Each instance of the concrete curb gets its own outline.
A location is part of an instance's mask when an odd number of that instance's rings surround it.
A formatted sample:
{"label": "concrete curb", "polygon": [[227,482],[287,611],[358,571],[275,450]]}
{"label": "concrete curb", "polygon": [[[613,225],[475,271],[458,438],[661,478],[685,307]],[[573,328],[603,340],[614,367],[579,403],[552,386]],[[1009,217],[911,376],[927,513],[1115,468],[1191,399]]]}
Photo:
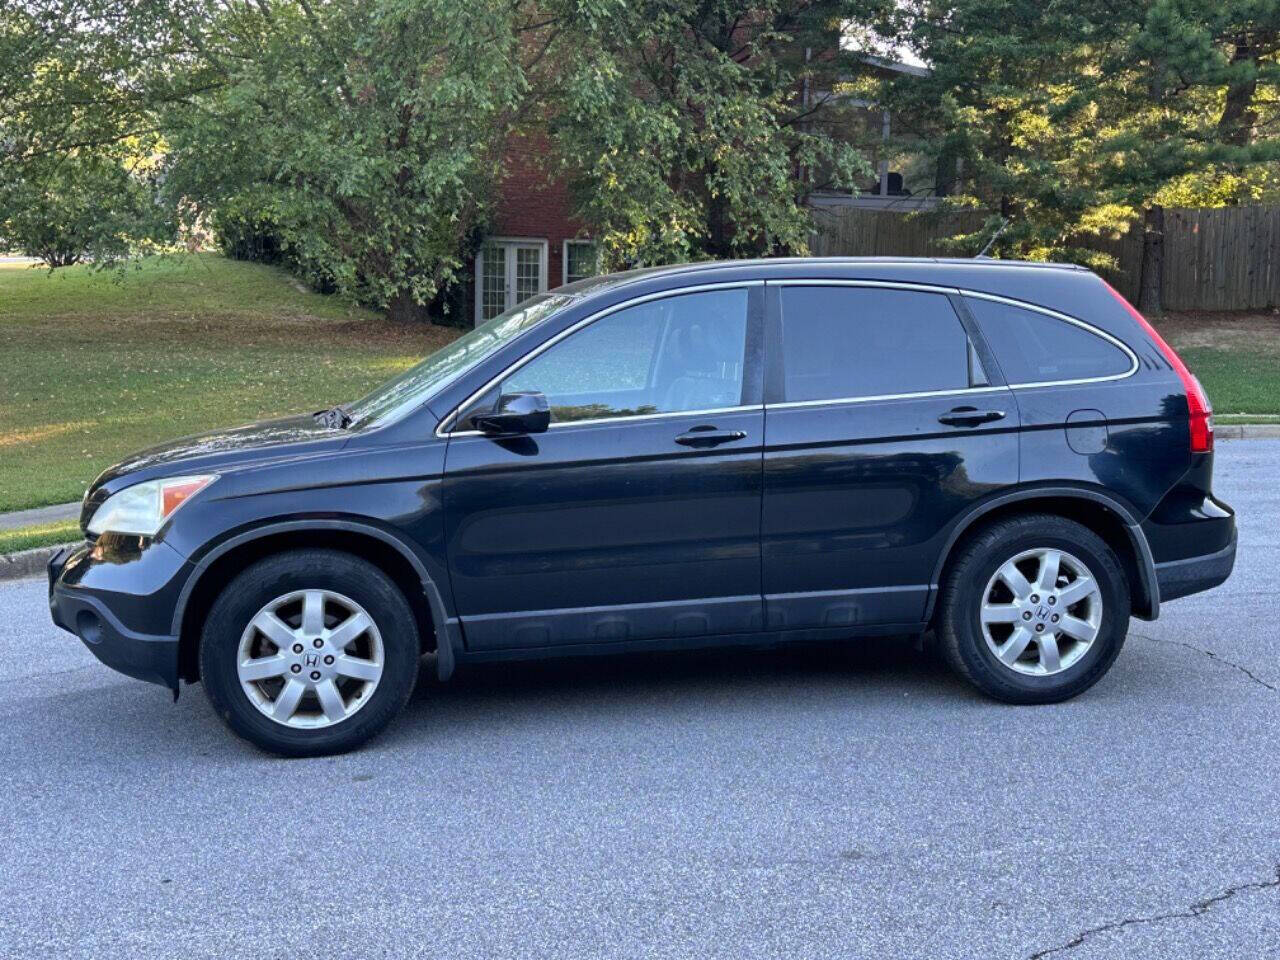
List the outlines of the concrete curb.
{"label": "concrete curb", "polygon": [[0,581],[12,580],[40,576],[44,576],[49,559],[68,544],[55,545],[30,549],[7,555],[0,555]]}
{"label": "concrete curb", "polygon": [[1280,424],[1257,424],[1253,425],[1215,424],[1214,431],[1216,439],[1251,439],[1280,438]]}

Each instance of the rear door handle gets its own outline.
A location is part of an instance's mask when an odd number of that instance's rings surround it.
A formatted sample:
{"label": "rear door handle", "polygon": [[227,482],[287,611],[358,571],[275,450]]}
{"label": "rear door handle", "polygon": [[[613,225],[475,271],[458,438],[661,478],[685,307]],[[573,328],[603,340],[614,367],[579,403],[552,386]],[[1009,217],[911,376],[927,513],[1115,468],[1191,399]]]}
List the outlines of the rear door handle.
{"label": "rear door handle", "polygon": [[994,410],[978,410],[971,406],[962,406],[945,413],[937,418],[940,423],[951,426],[965,426],[970,427],[999,420],[1005,417],[1004,411]]}
{"label": "rear door handle", "polygon": [[720,430],[712,426],[698,426],[676,437],[675,442],[682,445],[694,447],[713,447],[725,443],[741,440],[746,437],[746,433],[742,431],[732,431]]}

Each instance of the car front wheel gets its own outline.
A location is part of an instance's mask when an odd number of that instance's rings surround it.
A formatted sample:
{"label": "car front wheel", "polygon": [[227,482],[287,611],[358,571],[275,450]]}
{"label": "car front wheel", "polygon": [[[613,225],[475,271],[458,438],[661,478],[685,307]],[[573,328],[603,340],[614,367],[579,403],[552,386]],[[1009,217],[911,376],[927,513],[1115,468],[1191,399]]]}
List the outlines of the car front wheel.
{"label": "car front wheel", "polygon": [[990,696],[1012,703],[1050,703],[1072,698],[1097,682],[1118,656],[1127,632],[1131,601],[1127,580],[1115,554],[1103,539],[1079,523],[1051,515],[1014,517],[991,525],[965,544],[945,580],[941,597],[939,632],[943,652],[956,671]]}
{"label": "car front wheel", "polygon": [[301,550],[269,557],[251,566],[230,582],[214,603],[205,624],[200,649],[201,674],[208,696],[216,711],[236,733],[265,750],[288,756],[316,756],[353,750],[383,729],[408,701],[417,677],[419,642],[415,619],[400,589],[380,569],[350,554],[327,550]]}

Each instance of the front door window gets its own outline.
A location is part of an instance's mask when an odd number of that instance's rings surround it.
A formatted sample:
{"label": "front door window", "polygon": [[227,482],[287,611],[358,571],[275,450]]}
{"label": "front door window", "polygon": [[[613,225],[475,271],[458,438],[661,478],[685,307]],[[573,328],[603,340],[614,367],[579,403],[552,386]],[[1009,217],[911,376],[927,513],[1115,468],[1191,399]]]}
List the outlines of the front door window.
{"label": "front door window", "polygon": [[539,241],[488,241],[482,248],[477,259],[476,324],[483,323],[546,289],[546,265],[545,244]]}
{"label": "front door window", "polygon": [[666,297],[626,307],[588,324],[514,372],[503,381],[495,395],[483,399],[481,404],[493,404],[499,394],[526,391],[540,391],[548,398],[553,423],[731,408],[742,402],[748,291],[741,287]]}

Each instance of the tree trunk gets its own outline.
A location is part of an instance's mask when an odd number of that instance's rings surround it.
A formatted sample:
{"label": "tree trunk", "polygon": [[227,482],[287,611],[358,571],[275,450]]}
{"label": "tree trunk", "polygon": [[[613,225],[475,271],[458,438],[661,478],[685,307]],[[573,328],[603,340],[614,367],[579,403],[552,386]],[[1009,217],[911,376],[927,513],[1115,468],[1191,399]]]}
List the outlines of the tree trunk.
{"label": "tree trunk", "polygon": [[[1224,107],[1218,123],[1218,134],[1223,142],[1235,146],[1247,146],[1252,140],[1254,127],[1257,121],[1257,112],[1252,108],[1257,89],[1256,69],[1250,76],[1232,82],[1227,88]],[[1234,67],[1247,62],[1254,62],[1255,68],[1259,52],[1257,47],[1250,43],[1248,36],[1241,36],[1235,44],[1230,63]]]}
{"label": "tree trunk", "polygon": [[408,290],[402,289],[395,294],[388,303],[387,312],[389,319],[394,322],[403,323],[426,322],[428,318],[426,308],[415,301],[412,295]]}
{"label": "tree trunk", "polygon": [[33,254],[48,265],[51,270],[76,265],[80,259],[80,254],[56,250],[51,250]]}
{"label": "tree trunk", "polygon": [[1164,207],[1154,204],[1145,213],[1138,308],[1145,314],[1162,314],[1162,294],[1164,263]]}

